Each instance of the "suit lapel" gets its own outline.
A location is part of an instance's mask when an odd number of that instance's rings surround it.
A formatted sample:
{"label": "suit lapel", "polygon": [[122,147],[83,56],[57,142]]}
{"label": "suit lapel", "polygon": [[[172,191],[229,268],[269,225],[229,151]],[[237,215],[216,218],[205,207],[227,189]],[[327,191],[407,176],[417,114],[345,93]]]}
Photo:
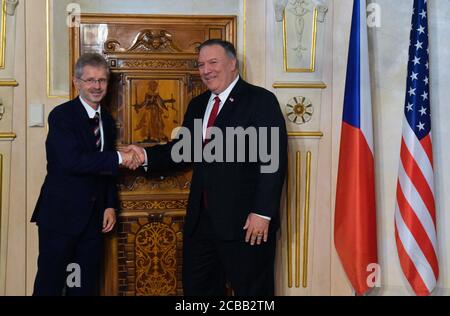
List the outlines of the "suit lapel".
{"label": "suit lapel", "polygon": [[84,140],[88,147],[94,151],[96,150],[95,139],[94,134],[90,125],[89,124],[89,117],[84,107],[79,99],[79,97],[78,97],[73,101],[75,102],[74,107],[76,118],[78,122],[78,126],[79,126]]}
{"label": "suit lapel", "polygon": [[230,93],[227,99],[218,115],[214,124],[217,127],[223,129],[229,124],[231,115],[235,111],[237,106],[242,102],[243,92],[244,91],[243,86],[246,83],[241,79],[239,79],[235,86]]}
{"label": "suit lapel", "polygon": [[203,120],[209,100],[211,96],[211,93],[204,93],[206,94],[202,95],[198,102],[198,108],[196,112],[195,119],[201,119]]}

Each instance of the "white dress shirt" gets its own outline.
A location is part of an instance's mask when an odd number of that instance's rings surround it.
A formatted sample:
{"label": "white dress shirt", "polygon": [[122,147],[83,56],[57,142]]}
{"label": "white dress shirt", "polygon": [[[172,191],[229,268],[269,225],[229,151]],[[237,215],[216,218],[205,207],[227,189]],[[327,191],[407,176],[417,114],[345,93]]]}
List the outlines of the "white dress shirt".
{"label": "white dress shirt", "polygon": [[[97,109],[98,110],[94,110],[80,95],[79,98],[87,113],[90,119],[94,118],[96,113],[99,113],[99,124],[100,130],[101,144],[100,151],[102,152],[104,148],[104,134],[101,116],[101,106],[99,105]],[[119,152],[117,151],[119,162],[120,165],[122,162],[122,158]]]}
{"label": "white dress shirt", "polygon": [[239,78],[239,74],[232,83],[222,92],[218,95],[211,93],[211,95],[204,115],[203,122],[203,131],[202,129],[203,135],[203,140],[205,140],[207,127],[209,118],[212,111],[215,100],[214,100],[217,95],[220,99],[219,109],[217,114],[218,116],[220,112],[228,98],[229,95],[234,87],[238,81],[240,77]]}

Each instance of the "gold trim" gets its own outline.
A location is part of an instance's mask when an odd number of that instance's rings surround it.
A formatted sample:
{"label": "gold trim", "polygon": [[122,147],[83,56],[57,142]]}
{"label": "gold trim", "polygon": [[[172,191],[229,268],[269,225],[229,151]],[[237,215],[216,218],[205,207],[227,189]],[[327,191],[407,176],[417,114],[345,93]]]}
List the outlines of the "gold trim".
{"label": "gold trim", "polygon": [[52,95],[51,92],[51,79],[50,58],[50,49],[51,45],[50,40],[50,0],[46,0],[46,39],[47,43],[46,48],[46,73],[47,97],[50,98],[61,98],[68,99],[71,97],[68,95]]}
{"label": "gold trim", "polygon": [[14,139],[18,136],[14,133],[10,132],[11,133],[0,133],[0,139]]}
{"label": "gold trim", "polygon": [[328,85],[322,82],[312,82],[294,83],[290,83],[276,82],[271,86],[275,89],[326,89]]}
{"label": "gold trim", "polygon": [[0,38],[1,36],[0,59],[0,69],[4,69],[5,67],[5,61],[6,41],[6,17],[7,19],[6,10],[6,2],[7,1],[1,0],[0,1],[2,1],[1,7],[1,13],[0,18],[2,19],[1,23]]}
{"label": "gold trim", "polygon": [[247,1],[245,0],[243,0],[243,63],[242,76],[245,81],[247,78],[247,63],[246,58],[247,52],[246,54],[246,49],[247,33],[246,35],[247,29]]}
{"label": "gold trim", "polygon": [[315,7],[313,16],[312,39],[311,55],[310,62],[310,68],[293,68],[289,69],[287,59],[287,44],[286,21],[286,12],[284,12],[283,17],[282,25],[283,29],[283,56],[284,70],[287,72],[315,72],[315,61],[316,47],[317,25],[317,21],[318,11]]}
{"label": "gold trim", "polygon": [[301,152],[297,150],[296,157],[296,202],[295,201],[296,209],[295,217],[296,225],[296,234],[295,257],[295,264],[296,262],[295,271],[295,287],[298,288],[300,287],[300,229],[300,225],[301,221],[300,216],[300,191],[301,185],[300,181],[301,171]]}
{"label": "gold trim", "polygon": [[0,87],[16,87],[20,84],[17,81],[13,80],[9,80],[1,81],[0,79]]}
{"label": "gold trim", "polygon": [[304,238],[303,249],[303,288],[307,288],[308,266],[308,256],[309,234],[309,226],[310,204],[310,192],[311,170],[311,166],[312,154],[308,150],[306,160],[306,178],[305,193],[304,216],[304,233],[303,240]]}
{"label": "gold trim", "polygon": [[291,137],[317,137],[321,138],[324,136],[323,132],[318,131],[316,132],[288,132],[288,136]]}
{"label": "gold trim", "polygon": [[290,192],[289,188],[290,184],[290,179],[289,175],[290,169],[289,163],[290,159],[288,154],[287,162],[286,185],[286,215],[287,237],[287,260],[288,282],[288,287],[292,289],[292,236],[291,223]]}

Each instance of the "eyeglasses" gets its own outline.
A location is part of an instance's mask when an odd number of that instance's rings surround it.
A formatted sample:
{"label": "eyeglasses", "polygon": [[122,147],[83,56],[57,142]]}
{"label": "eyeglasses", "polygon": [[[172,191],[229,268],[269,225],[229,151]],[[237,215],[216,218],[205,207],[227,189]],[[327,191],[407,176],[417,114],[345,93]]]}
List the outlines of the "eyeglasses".
{"label": "eyeglasses", "polygon": [[81,78],[77,78],[80,80],[84,82],[89,85],[93,85],[98,83],[103,86],[104,85],[107,83],[107,79],[102,78],[100,79],[94,79],[92,78],[85,80]]}

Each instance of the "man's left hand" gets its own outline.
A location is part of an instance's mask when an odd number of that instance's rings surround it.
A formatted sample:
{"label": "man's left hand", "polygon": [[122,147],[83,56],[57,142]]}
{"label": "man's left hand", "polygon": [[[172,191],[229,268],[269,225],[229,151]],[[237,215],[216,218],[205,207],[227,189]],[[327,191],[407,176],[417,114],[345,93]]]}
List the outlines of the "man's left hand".
{"label": "man's left hand", "polygon": [[105,208],[103,219],[103,226],[102,231],[103,233],[107,233],[111,231],[113,228],[116,222],[116,218],[115,209],[113,208],[107,208],[106,210]]}
{"label": "man's left hand", "polygon": [[254,213],[250,213],[247,218],[246,223],[243,229],[247,231],[245,239],[246,242],[250,242],[251,245],[254,245],[256,240],[256,245],[260,245],[262,241],[267,242],[268,236],[269,220],[263,218],[259,216]]}

